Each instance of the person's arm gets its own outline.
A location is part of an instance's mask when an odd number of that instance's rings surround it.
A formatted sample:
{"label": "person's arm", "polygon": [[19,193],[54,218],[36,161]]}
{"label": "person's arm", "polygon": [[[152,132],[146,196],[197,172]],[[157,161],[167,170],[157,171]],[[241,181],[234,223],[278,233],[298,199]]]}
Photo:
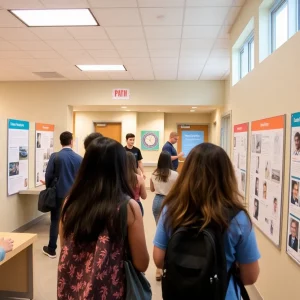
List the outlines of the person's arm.
{"label": "person's arm", "polygon": [[54,163],[56,155],[56,153],[53,153],[50,157],[46,170],[45,177],[45,183],[47,188],[49,187],[53,180],[55,175],[54,172]]}
{"label": "person's arm", "polygon": [[156,232],[154,240],[153,256],[154,262],[157,267],[158,268],[162,269],[164,264],[165,253],[169,239],[169,236],[166,230],[164,225],[165,221],[165,214],[166,210],[164,209],[160,216],[157,226]]}
{"label": "person's arm", "polygon": [[127,211],[128,233],[128,240],[133,264],[136,269],[141,272],[145,272],[147,270],[149,263],[149,255],[147,249],[144,229],[143,220],[140,208],[137,202],[131,199],[127,206]]}
{"label": "person's arm", "polygon": [[236,247],[236,260],[239,266],[240,270],[240,274],[243,285],[250,285],[255,283],[258,277],[260,271],[258,262],[260,255],[257,245],[255,234],[252,226],[245,213],[243,212],[239,214],[236,220],[239,226],[238,227],[240,231],[240,239]]}
{"label": "person's arm", "polygon": [[140,188],[140,196],[144,201],[147,197],[147,194],[145,184],[145,182],[142,176],[138,175],[138,179]]}
{"label": "person's arm", "polygon": [[146,178],[145,171],[144,170],[142,160],[138,160],[138,167],[141,171],[142,174],[141,174],[145,180]]}
{"label": "person's arm", "polygon": [[155,192],[154,184],[153,183],[152,178],[150,178],[150,190],[151,192]]}
{"label": "person's arm", "polygon": [[184,156],[184,154],[185,153],[181,152],[176,156],[171,156],[171,160],[173,161],[174,160],[179,159],[179,158]]}
{"label": "person's arm", "polygon": [[63,247],[64,241],[64,234],[62,221],[60,219],[59,226],[59,232],[60,246]]}
{"label": "person's arm", "polygon": [[5,254],[8,252],[12,251],[14,242],[12,239],[7,239],[1,238],[0,241],[0,261],[3,261],[5,257]]}

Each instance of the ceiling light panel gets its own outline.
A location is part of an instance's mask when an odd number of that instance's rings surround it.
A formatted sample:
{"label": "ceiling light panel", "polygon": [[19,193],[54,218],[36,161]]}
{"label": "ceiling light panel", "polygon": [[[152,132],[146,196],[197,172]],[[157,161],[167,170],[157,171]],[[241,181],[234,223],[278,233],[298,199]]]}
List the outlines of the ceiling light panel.
{"label": "ceiling light panel", "polygon": [[11,10],[10,12],[13,14],[28,26],[31,27],[41,27],[64,26],[97,26],[98,24],[94,17],[91,13],[89,9],[40,9],[38,10]]}
{"label": "ceiling light panel", "polygon": [[78,68],[82,71],[126,71],[125,67],[122,65],[77,65]]}

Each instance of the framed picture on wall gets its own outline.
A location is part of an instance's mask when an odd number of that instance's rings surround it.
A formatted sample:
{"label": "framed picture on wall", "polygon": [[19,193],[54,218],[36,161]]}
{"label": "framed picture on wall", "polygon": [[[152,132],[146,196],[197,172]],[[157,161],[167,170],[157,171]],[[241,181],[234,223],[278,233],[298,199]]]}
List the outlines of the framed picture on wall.
{"label": "framed picture on wall", "polygon": [[159,149],[159,131],[141,131],[141,149],[147,151],[158,151]]}

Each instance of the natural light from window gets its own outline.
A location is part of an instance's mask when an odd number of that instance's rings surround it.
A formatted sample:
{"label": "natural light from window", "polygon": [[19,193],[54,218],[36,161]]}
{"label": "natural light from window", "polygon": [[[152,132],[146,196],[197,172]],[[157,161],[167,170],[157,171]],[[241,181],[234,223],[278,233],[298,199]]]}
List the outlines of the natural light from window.
{"label": "natural light from window", "polygon": [[288,8],[287,3],[280,8],[276,14],[275,19],[276,28],[275,31],[275,49],[277,49],[278,48],[288,40]]}

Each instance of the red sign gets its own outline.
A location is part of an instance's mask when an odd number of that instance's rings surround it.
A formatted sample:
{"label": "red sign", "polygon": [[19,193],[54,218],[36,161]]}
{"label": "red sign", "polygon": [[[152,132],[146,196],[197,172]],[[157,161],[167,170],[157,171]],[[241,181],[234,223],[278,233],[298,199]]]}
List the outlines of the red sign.
{"label": "red sign", "polygon": [[248,123],[244,123],[244,124],[235,125],[234,128],[234,133],[243,132],[247,132],[248,130]]}
{"label": "red sign", "polygon": [[112,95],[113,99],[120,100],[124,99],[125,100],[131,99],[130,98],[130,93],[129,89],[113,89]]}

